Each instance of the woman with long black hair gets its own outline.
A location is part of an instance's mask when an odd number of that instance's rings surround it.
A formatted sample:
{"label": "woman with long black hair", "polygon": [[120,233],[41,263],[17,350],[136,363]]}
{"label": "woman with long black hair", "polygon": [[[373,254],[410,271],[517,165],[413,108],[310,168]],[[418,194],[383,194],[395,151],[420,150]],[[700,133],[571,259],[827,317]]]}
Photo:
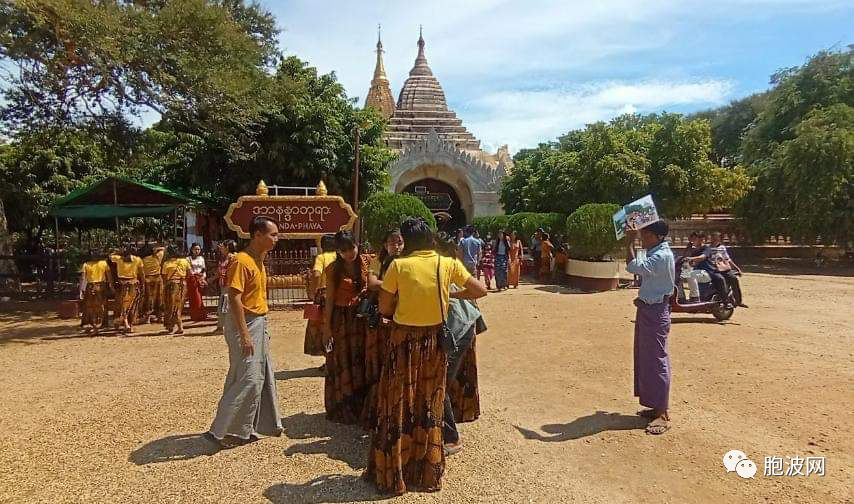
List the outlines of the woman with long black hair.
{"label": "woman with long black hair", "polygon": [[347,231],[340,231],[335,236],[337,259],[327,268],[326,275],[327,282],[323,312],[323,343],[326,350],[326,364],[324,400],[327,418],[331,421],[349,424],[358,422],[364,406],[365,391],[365,354],[366,320],[358,315],[358,305],[366,293],[369,266],[365,257],[361,256],[353,235]]}
{"label": "woman with long black hair", "polygon": [[[377,423],[373,430],[366,477],[377,485],[380,491],[399,495],[416,488],[425,491],[440,490],[445,464],[442,421],[444,410],[447,358],[442,345],[445,340],[444,320],[448,309],[449,298],[474,299],[486,295],[486,287],[471,275],[460,261],[448,258],[440,259],[435,251],[432,230],[422,219],[409,218],[400,226],[407,254],[393,261],[384,275],[379,300],[380,313],[394,319],[378,389]],[[463,286],[462,290],[450,293],[450,283]]]}
{"label": "woman with long black hair", "polygon": [[493,251],[495,255],[495,271],[496,287],[498,291],[504,290],[508,288],[508,283],[509,261],[512,245],[504,230],[498,230],[497,237],[493,246]]}
{"label": "woman with long black hair", "polygon": [[391,262],[400,255],[404,247],[404,243],[399,229],[392,229],[387,232],[383,238],[383,247],[376,258],[371,261],[368,274],[368,288],[372,303],[376,309],[377,316],[372,320],[367,320],[365,347],[365,374],[367,394],[362,414],[362,423],[365,428],[372,429],[376,421],[376,413],[377,387],[381,374],[390,327],[389,320],[378,315],[378,294],[382,284],[382,279]]}

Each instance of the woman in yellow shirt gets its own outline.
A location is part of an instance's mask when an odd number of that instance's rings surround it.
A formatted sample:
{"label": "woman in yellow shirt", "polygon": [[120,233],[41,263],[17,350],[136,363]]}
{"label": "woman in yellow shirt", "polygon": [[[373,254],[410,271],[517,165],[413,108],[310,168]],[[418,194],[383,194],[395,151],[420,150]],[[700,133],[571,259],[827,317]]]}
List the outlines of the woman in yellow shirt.
{"label": "woman in yellow shirt", "polygon": [[[443,320],[446,315],[450,296],[463,299],[474,299],[486,295],[486,288],[481,282],[471,276],[460,261],[447,258],[440,259],[434,248],[433,234],[423,219],[408,218],[400,227],[405,246],[404,255],[394,260],[384,275],[379,300],[380,312],[394,319],[378,389],[378,420],[373,430],[366,477],[377,485],[380,491],[399,495],[406,492],[408,486],[427,491],[440,490],[445,464],[442,423],[447,359],[442,346],[443,334]],[[460,291],[450,292],[450,283],[465,287]]]}
{"label": "woman in yellow shirt", "polygon": [[82,302],[82,325],[85,329],[86,334],[97,335],[105,317],[106,311],[107,294],[113,292],[113,277],[106,259],[97,258],[95,254],[89,254],[81,269],[80,292],[80,298]]}
{"label": "woman in yellow shirt", "polygon": [[164,288],[164,296],[163,321],[166,331],[170,334],[183,335],[182,310],[185,302],[187,285],[186,279],[191,267],[189,261],[185,258],[180,256],[177,249],[173,244],[167,248],[165,258],[161,270]]}
{"label": "woman in yellow shirt", "polygon": [[325,274],[327,283],[323,316],[323,344],[327,350],[324,394],[326,415],[330,421],[351,424],[358,422],[361,417],[367,391],[365,381],[365,342],[366,320],[357,316],[359,303],[366,293],[367,285],[368,266],[366,257],[361,255],[352,234],[346,230],[336,234],[335,239],[338,257],[326,270]]}
{"label": "woman in yellow shirt", "polygon": [[163,283],[161,274],[161,270],[164,252],[162,247],[155,248],[149,244],[145,244],[139,253],[142,258],[145,277],[144,282],[145,289],[143,299],[141,305],[141,315],[140,320],[144,323],[160,322],[162,315],[163,293]]}
{"label": "woman in yellow shirt", "polygon": [[[316,256],[314,264],[310,273],[308,294],[315,304],[320,306],[322,311],[325,298],[326,284],[325,269],[334,262],[337,256],[335,249],[335,237],[326,235],[321,238],[321,253]],[[324,356],[324,351],[322,340],[322,320],[307,320],[304,343],[304,354],[314,356]]]}
{"label": "woman in yellow shirt", "polygon": [[126,244],[123,251],[122,255],[113,259],[116,265],[119,288],[116,299],[118,310],[116,324],[119,328],[120,333],[132,333],[141,296],[145,278],[142,259],[135,255],[136,250],[134,244]]}

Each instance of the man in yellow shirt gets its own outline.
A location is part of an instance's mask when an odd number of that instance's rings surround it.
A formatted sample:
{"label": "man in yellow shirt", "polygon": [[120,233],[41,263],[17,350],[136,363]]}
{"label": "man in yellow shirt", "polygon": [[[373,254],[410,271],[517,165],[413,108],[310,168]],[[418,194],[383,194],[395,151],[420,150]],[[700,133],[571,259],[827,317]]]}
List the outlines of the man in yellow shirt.
{"label": "man in yellow shirt", "polygon": [[269,345],[266,315],[268,311],[266,270],[263,263],[267,253],[275,247],[278,237],[278,224],[270,218],[261,216],[254,219],[249,227],[252,242],[237,255],[228,269],[226,283],[229,290],[229,307],[224,330],[225,338],[229,351],[229,367],[222,397],[219,402],[216,416],[207,436],[226,448],[250,441],[260,435],[279,436],[283,430],[277,404],[277,391]]}

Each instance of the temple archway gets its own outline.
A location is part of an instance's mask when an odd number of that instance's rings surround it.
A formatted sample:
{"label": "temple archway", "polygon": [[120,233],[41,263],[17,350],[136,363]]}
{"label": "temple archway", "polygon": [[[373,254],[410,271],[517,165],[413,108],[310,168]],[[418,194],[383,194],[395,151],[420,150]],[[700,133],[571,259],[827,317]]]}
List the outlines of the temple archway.
{"label": "temple archway", "polygon": [[424,178],[411,183],[403,188],[401,192],[412,194],[422,200],[436,218],[439,230],[450,233],[465,226],[467,222],[466,215],[457,191],[449,184],[435,178]]}

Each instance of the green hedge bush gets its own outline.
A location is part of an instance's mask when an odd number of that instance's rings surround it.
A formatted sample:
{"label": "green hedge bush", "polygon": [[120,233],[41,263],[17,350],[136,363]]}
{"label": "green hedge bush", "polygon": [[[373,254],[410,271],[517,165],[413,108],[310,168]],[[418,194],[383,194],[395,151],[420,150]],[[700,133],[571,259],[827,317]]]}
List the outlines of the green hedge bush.
{"label": "green hedge bush", "polygon": [[507,230],[509,233],[508,225],[510,216],[506,215],[497,215],[493,216],[478,217],[473,220],[473,224],[483,238],[484,238],[490,233],[494,238],[499,230]]}
{"label": "green hedge bush", "polygon": [[362,204],[360,212],[364,234],[363,238],[370,242],[371,246],[376,249],[382,245],[383,236],[390,230],[398,227],[407,217],[422,217],[435,232],[437,227],[434,216],[421,200],[411,195],[384,192],[373,195]]}
{"label": "green hedge bush", "polygon": [[614,204],[601,204],[595,203],[581,206],[566,219],[567,242],[570,246],[569,255],[575,259],[591,261],[603,261],[604,257],[616,251],[621,242],[616,239],[612,219],[613,214],[619,210],[621,206]]}
{"label": "green hedge bush", "polygon": [[565,235],[565,230],[566,216],[559,213],[544,213],[522,212],[510,216],[507,228],[510,232],[514,230],[528,243],[538,228],[542,228],[551,235],[558,234]]}

